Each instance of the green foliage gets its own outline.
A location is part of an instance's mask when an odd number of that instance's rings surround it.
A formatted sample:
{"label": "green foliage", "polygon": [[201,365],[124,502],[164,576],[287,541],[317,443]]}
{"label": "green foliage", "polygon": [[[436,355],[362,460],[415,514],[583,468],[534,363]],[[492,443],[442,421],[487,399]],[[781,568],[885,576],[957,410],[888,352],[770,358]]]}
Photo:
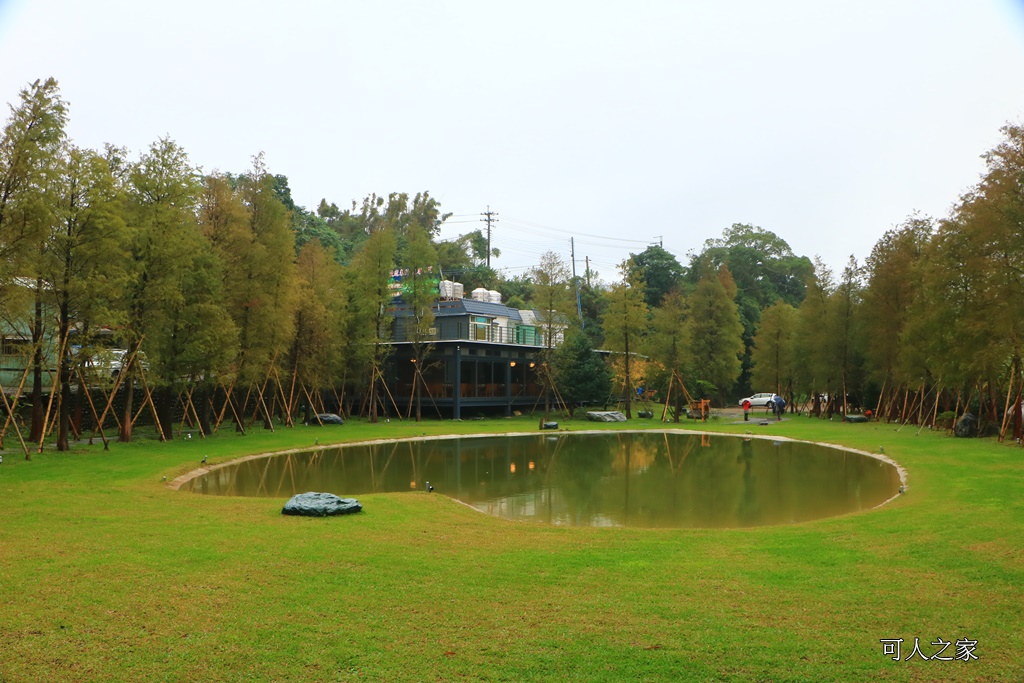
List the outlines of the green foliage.
{"label": "green foliage", "polygon": [[573,310],[573,295],[569,288],[570,280],[569,268],[557,253],[548,251],[543,254],[538,266],[532,270],[530,277],[533,284],[532,302],[538,313],[543,330],[545,353],[548,358],[556,343],[559,333],[571,319],[569,312]]}
{"label": "green foliage", "polygon": [[325,220],[314,213],[310,213],[301,207],[298,207],[291,212],[291,226],[295,236],[295,246],[298,253],[308,243],[314,240],[332,253],[333,257],[340,263],[346,263],[350,258],[353,244],[342,240],[339,234],[331,228]]}
{"label": "green foliage", "polygon": [[685,272],[684,268],[673,255],[658,245],[652,245],[639,254],[629,254],[629,273],[632,280],[642,280],[644,284],[645,302],[649,308],[659,307],[667,294],[674,291],[679,291],[682,285]]}
{"label": "green foliage", "polygon": [[293,343],[297,289],[296,283],[294,234],[291,229],[291,217],[280,197],[280,180],[268,172],[261,154],[254,157],[252,171],[233,180],[227,176],[210,176],[206,178],[199,215],[203,233],[210,242],[218,258],[224,265],[224,302],[238,330],[239,339],[235,369],[243,385],[264,379],[273,363],[283,359]]}
{"label": "green foliage", "polygon": [[[55,341],[57,348],[67,350],[60,358],[59,375],[62,395],[57,443],[60,450],[68,450],[72,403],[71,384],[77,383],[76,366],[92,355],[99,323],[110,324],[117,320],[123,290],[128,284],[127,244],[130,238],[124,219],[124,195],[116,185],[106,160],[93,152],[67,147],[46,193],[52,213],[51,231],[36,263],[38,275],[51,286],[42,290],[43,302],[56,313],[57,332]],[[73,346],[78,348],[77,356],[70,353]]]}
{"label": "green foliage", "polygon": [[695,284],[709,272],[717,272],[723,264],[732,273],[740,296],[752,298],[758,311],[780,299],[794,306],[798,306],[804,298],[804,284],[813,267],[809,259],[795,255],[786,241],[771,231],[747,224],[734,224],[724,231],[722,238],[706,241],[702,252],[692,261],[688,275],[690,283]]}
{"label": "green foliage", "polygon": [[17,259],[48,233],[48,214],[45,191],[58,167],[62,146],[66,138],[67,104],[61,97],[57,81],[51,77],[43,81],[37,80],[21,91],[19,106],[11,106],[11,114],[0,138],[0,260],[9,265],[17,266]]}
{"label": "green foliage", "polygon": [[317,239],[303,245],[297,260],[298,292],[295,314],[295,336],[290,353],[290,366],[297,380],[302,386],[312,389],[333,388],[344,370],[342,351],[345,346],[348,331],[348,293],[342,270],[334,259],[331,251],[320,244]]}
{"label": "green foliage", "polygon": [[135,339],[145,338],[144,349],[150,367],[153,384],[172,387],[183,378],[210,377],[213,372],[224,370],[235,343],[235,328],[223,305],[221,263],[207,248],[195,219],[200,187],[197,175],[183,149],[167,137],[152,145],[131,170],[131,219],[137,230],[132,248],[134,270],[130,296],[126,348],[134,348]]}
{"label": "green foliage", "polygon": [[[723,390],[733,385],[741,371],[740,357],[744,353],[743,328],[736,303],[729,292],[735,289],[729,270],[723,266],[720,272],[707,274],[698,282],[693,294],[689,298],[691,321],[693,371],[698,380],[708,382]],[[724,402],[725,398],[720,392],[718,398]]]}
{"label": "green foliage", "polygon": [[518,276],[502,279],[498,284],[498,290],[503,294],[503,299],[509,307],[521,308],[525,308],[532,300],[534,289],[530,273],[525,273]]}
{"label": "green foliage", "polygon": [[660,307],[652,310],[651,331],[644,343],[644,353],[656,363],[659,369],[647,378],[648,384],[662,392],[667,390],[673,373],[676,373],[686,386],[692,385],[693,375],[691,356],[692,334],[688,302],[678,291],[672,291],[663,298]]}
{"label": "green foliage", "polygon": [[871,377],[877,385],[892,384],[917,384],[927,376],[921,338],[910,344],[912,331],[915,326],[913,320],[922,292],[921,270],[926,248],[934,230],[933,222],[927,218],[912,216],[900,226],[887,232],[875,245],[866,263],[867,281],[863,294],[866,360],[871,372]]}
{"label": "green foliage", "polygon": [[397,238],[394,230],[389,225],[383,225],[372,233],[354,257],[351,270],[351,292],[350,303],[352,310],[349,343],[346,354],[352,361],[352,369],[360,369],[366,386],[370,386],[370,413],[374,422],[377,418],[380,374],[385,361],[392,351],[390,343],[394,318],[387,312],[392,300],[391,277],[396,264]]}
{"label": "green foliage", "polygon": [[743,328],[744,352],[741,358],[742,369],[734,392],[745,395],[753,389],[750,385],[751,353],[761,310],[781,300],[795,307],[800,305],[805,295],[805,281],[814,268],[808,258],[794,255],[787,242],[774,233],[752,225],[734,224],[718,239],[707,240],[701,253],[692,259],[687,275],[688,282],[693,286],[709,273],[718,271],[723,266],[727,266],[736,284],[735,299]]}
{"label": "green foliage", "polygon": [[562,397],[568,405],[571,418],[576,407],[588,404],[602,404],[610,395],[612,387],[612,373],[603,359],[594,352],[589,336],[581,330],[575,329],[568,333],[563,343],[555,351],[552,358],[551,367],[555,383]]}
{"label": "green foliage", "polygon": [[628,261],[621,264],[622,280],[611,287],[606,294],[606,306],[602,323],[605,348],[616,353],[612,363],[617,376],[617,388],[621,388],[621,394],[625,399],[625,413],[627,418],[632,418],[631,407],[636,390],[642,380],[636,371],[636,356],[643,348],[649,322],[649,312],[645,299],[644,283],[640,278],[631,279]]}
{"label": "green foliage", "polygon": [[754,341],[752,356],[753,369],[751,374],[752,384],[759,391],[769,390],[784,396],[791,396],[797,363],[795,343],[798,314],[796,309],[782,300],[762,311],[761,323]]}

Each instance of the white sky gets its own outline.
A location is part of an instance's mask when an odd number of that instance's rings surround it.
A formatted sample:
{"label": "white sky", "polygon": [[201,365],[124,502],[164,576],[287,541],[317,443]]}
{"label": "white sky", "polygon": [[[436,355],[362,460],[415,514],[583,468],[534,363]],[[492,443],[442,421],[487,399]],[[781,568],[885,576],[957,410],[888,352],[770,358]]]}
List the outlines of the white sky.
{"label": "white sky", "polygon": [[914,211],[944,217],[960,193],[976,182],[983,167],[979,156],[999,142],[999,128],[1024,114],[1024,10],[1019,0],[861,0],[854,2],[731,0],[535,2],[335,0],[241,1],[0,0],[0,100],[13,103],[27,82],[54,75],[71,105],[70,135],[79,146],[124,145],[138,153],[160,136],[171,135],[204,170],[244,171],[261,149],[272,172],[288,175],[296,202],[313,209],[322,197],[343,206],[370,193],[430,191],[454,217],[444,237],[474,230],[487,206],[499,214],[493,242],[504,253],[493,264],[514,275],[537,263],[543,250],[569,254],[568,237],[575,235],[579,271],[587,255],[605,280],[614,277],[616,263],[660,238],[681,261],[735,221],[758,225],[786,239],[797,254],[821,256],[838,271],[851,253],[863,261],[879,237]]}

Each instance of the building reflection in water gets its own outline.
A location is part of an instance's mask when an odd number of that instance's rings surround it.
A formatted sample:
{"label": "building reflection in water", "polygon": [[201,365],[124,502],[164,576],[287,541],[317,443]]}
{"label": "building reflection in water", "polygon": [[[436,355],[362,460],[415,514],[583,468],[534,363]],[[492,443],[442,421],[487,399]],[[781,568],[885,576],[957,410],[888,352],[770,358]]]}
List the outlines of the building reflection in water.
{"label": "building reflection in water", "polygon": [[451,496],[487,513],[508,519],[577,526],[699,527],[746,527],[799,522],[869,509],[889,499],[900,488],[896,467],[874,458],[811,444],[738,437],[645,432],[629,433],[536,435],[439,439],[361,445],[286,454],[250,460],[214,470],[186,484],[185,489],[208,494],[277,497],[287,497],[301,491],[326,491],[345,496],[400,492],[425,492],[428,480],[436,493]]}

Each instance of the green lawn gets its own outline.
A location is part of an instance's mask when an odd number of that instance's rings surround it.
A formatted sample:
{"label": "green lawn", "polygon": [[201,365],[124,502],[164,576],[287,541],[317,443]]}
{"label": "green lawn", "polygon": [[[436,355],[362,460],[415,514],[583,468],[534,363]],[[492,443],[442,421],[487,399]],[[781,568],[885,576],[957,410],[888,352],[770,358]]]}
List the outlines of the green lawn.
{"label": "green lawn", "polygon": [[[862,681],[1024,681],[1024,450],[986,440],[964,440],[882,424],[851,425],[800,418],[763,427],[710,422],[706,429],[725,432],[750,430],[877,451],[880,446],[908,471],[908,493],[880,510],[799,525],[741,530],[668,530],[569,529],[505,522],[479,513],[442,496],[414,493],[360,496],[365,512],[349,517],[314,519],[281,516],[284,500],[208,497],[170,490],[163,482],[197,467],[204,454],[214,463],[244,455],[313,445],[314,438],[356,440],[452,433],[534,431],[535,419],[380,424],[352,423],[340,428],[298,428],[201,440],[84,446],[72,454],[43,453],[29,462],[7,450],[0,475],[0,682],[31,681]],[[977,641],[973,661],[891,661],[879,639],[903,638],[902,656],[910,654],[915,636],[929,655],[936,639]],[[572,422],[569,430],[591,429],[592,423]]]}

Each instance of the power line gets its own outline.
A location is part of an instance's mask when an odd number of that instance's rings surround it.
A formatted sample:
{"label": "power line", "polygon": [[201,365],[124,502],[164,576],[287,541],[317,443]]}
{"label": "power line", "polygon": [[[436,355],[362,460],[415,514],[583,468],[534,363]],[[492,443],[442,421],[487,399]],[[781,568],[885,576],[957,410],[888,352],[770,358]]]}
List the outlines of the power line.
{"label": "power line", "polygon": [[651,240],[636,240],[621,238],[610,237],[585,233],[578,230],[568,230],[531,222],[526,220],[513,218],[506,218],[506,222],[520,225],[526,227],[532,227],[578,237],[587,237],[593,239],[602,239],[612,241],[628,242],[647,245],[651,243]]}

